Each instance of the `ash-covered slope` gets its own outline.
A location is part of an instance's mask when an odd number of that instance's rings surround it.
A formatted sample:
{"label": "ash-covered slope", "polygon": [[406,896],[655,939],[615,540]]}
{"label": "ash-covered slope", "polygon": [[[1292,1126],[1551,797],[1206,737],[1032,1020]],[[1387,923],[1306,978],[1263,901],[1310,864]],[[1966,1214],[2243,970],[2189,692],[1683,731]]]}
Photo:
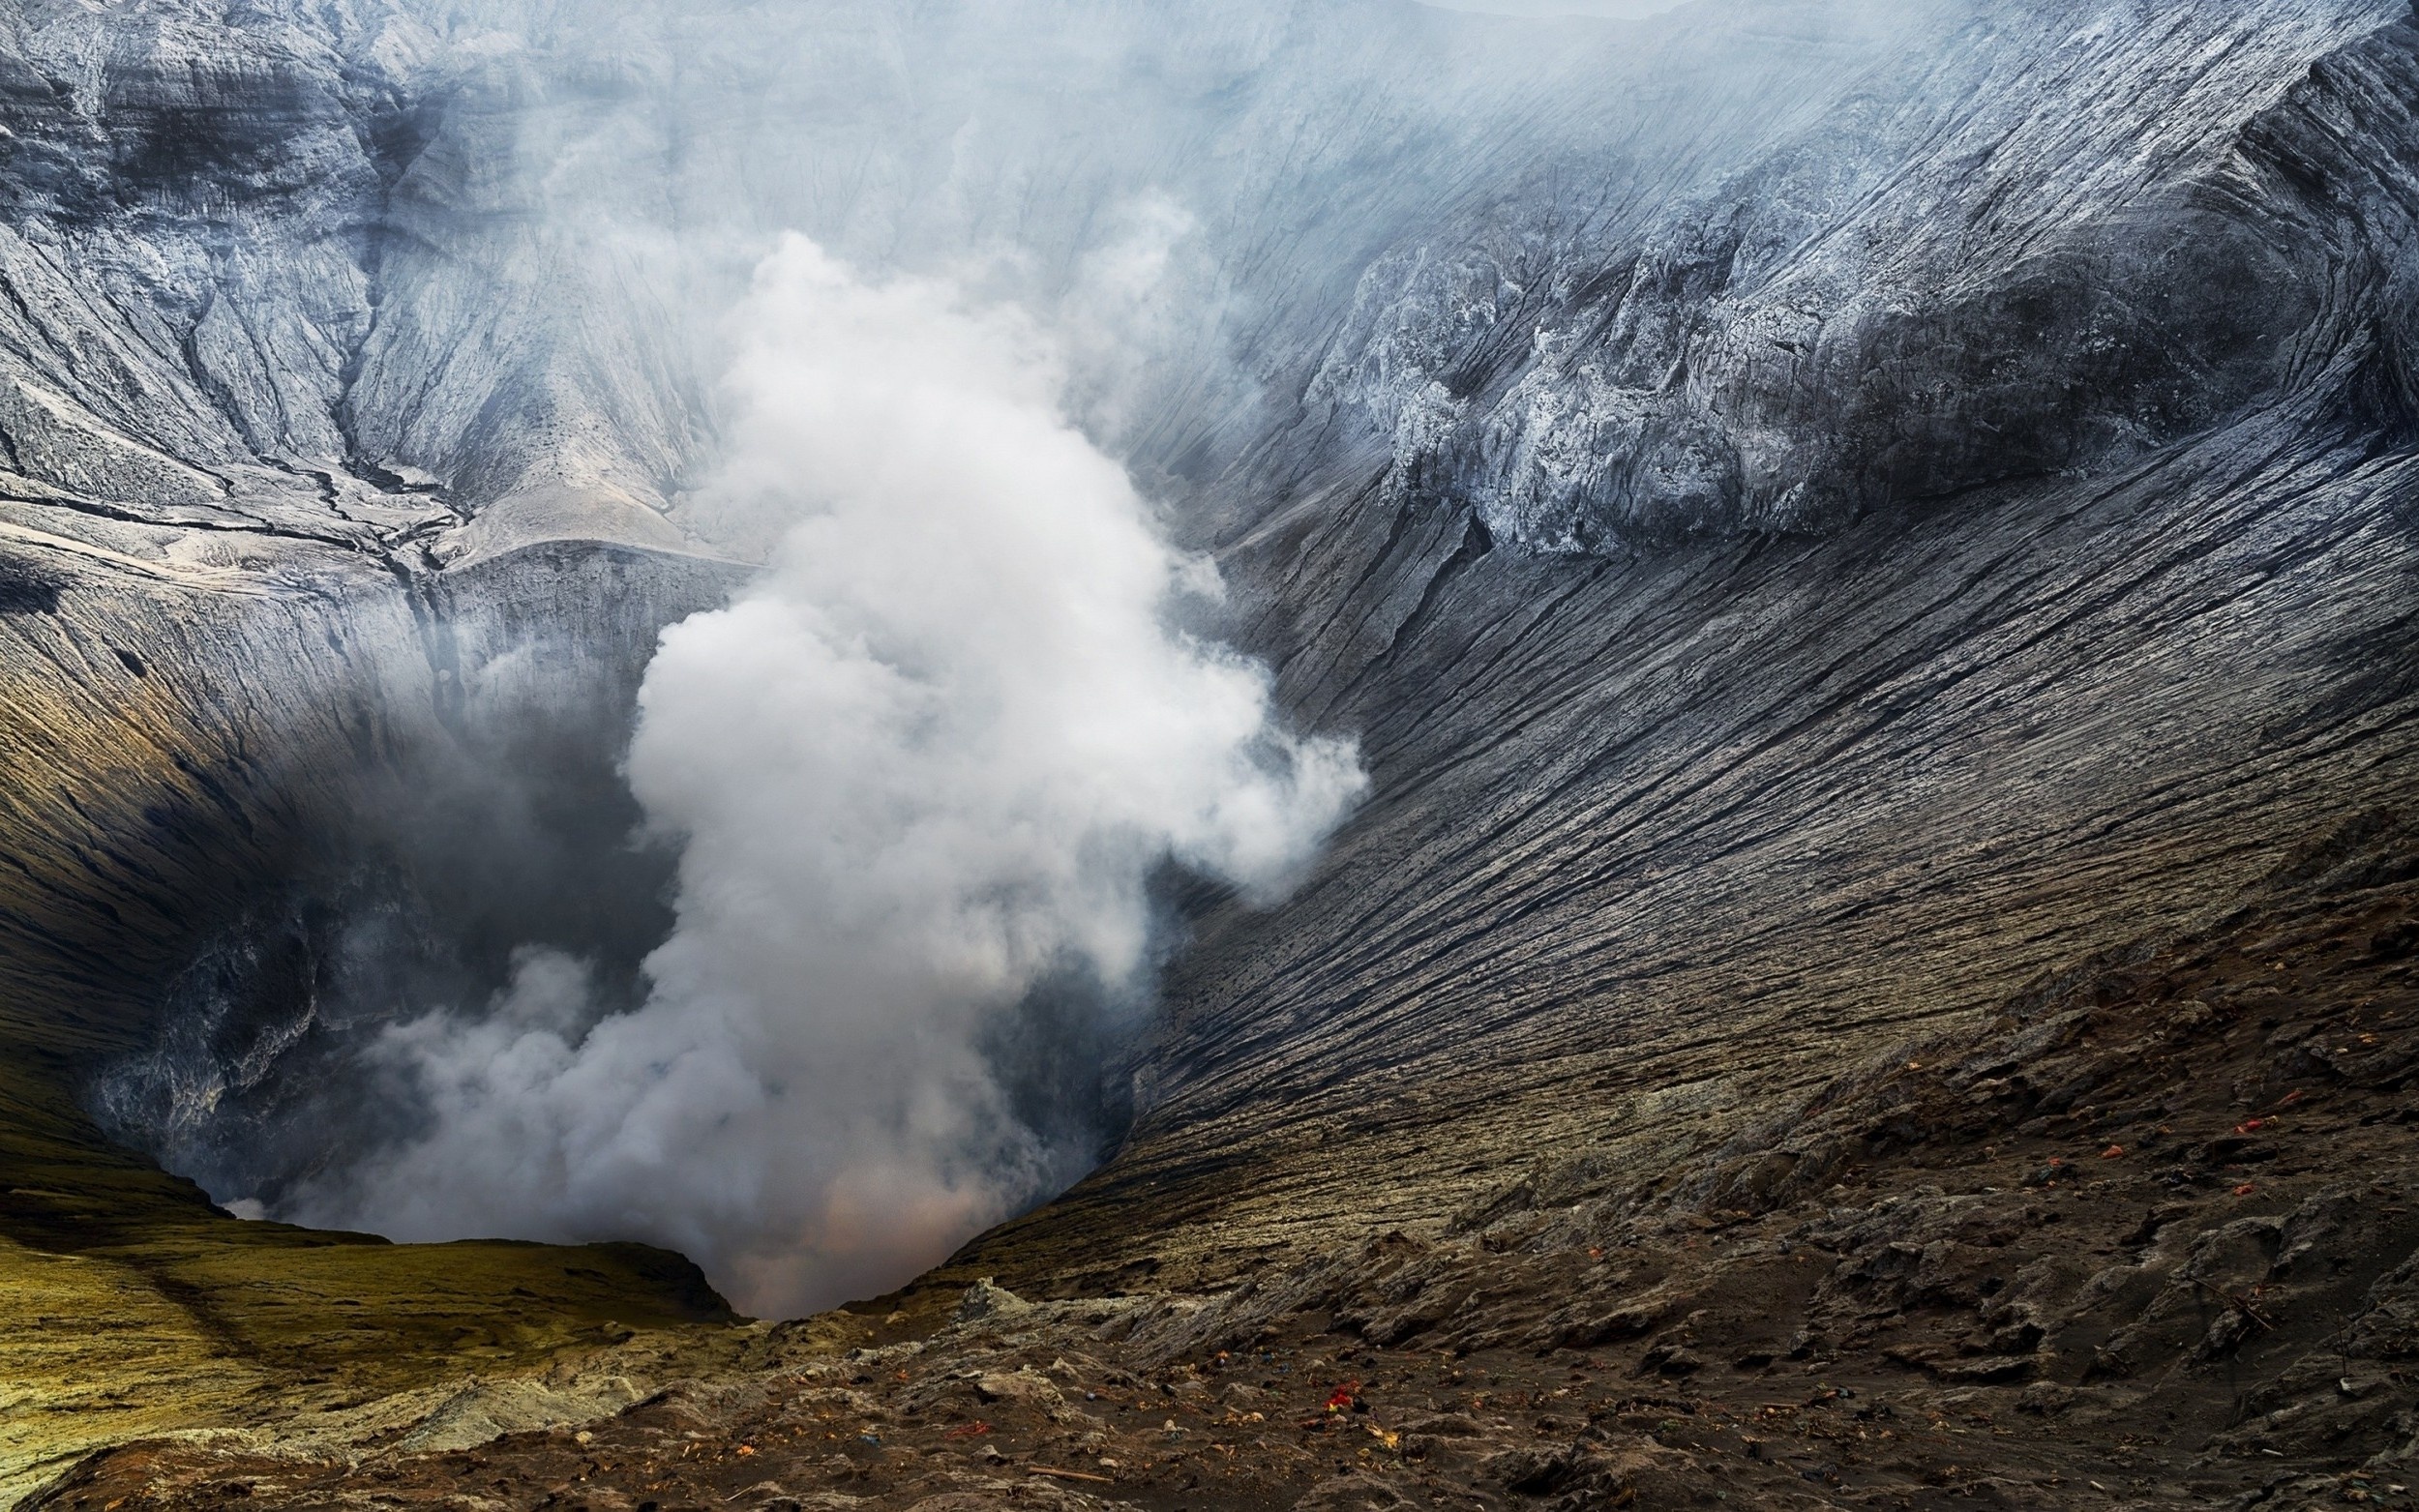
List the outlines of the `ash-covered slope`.
{"label": "ash-covered slope", "polygon": [[[1084,419],[1172,502],[1177,532],[1206,542],[1268,509],[1262,460],[1299,471],[1361,464],[1364,440],[1306,429],[1359,336],[1346,315],[1370,265],[1417,238],[1509,224],[1556,257],[1628,235],[1860,89],[1904,33],[1858,8],[1753,5],[1717,9],[1710,27],[1515,26],[1400,4],[1232,4],[1167,14],[1153,6],[786,7],[284,6],[24,7],[7,18],[7,198],[0,249],[1,522],[11,533],[12,698],[30,772],[73,773],[84,787],[26,784],[10,836],[27,877],[9,967],[29,984],[18,1012],[45,1044],[72,1019],[83,1051],[148,1052],[163,982],[221,929],[291,906],[298,871],[344,869],[365,811],[377,847],[404,829],[492,829],[464,771],[524,769],[530,743],[572,747],[580,782],[606,786],[631,686],[654,631],[713,599],[762,543],[691,504],[686,485],[713,457],[724,311],[777,229],[802,228],[871,271],[947,271],[1031,308],[1064,334]],[[645,912],[645,869],[597,862],[626,810],[609,802],[552,875],[586,888],[600,864],[619,902],[568,907],[577,941],[630,959],[644,943],[596,936]],[[169,1075],[126,1107],[216,1109],[215,1088],[267,1078],[239,1021],[214,1067]],[[544,870],[485,859],[473,897],[520,905],[548,890]]]}
{"label": "ash-covered slope", "polygon": [[[1683,236],[1609,251],[1577,350],[1539,341],[1519,372],[1428,389],[1451,423],[1364,454],[1364,471],[1313,479],[1228,548],[1263,612],[1253,634],[1305,715],[1362,728],[1379,792],[1320,875],[1280,914],[1212,916],[1178,970],[1134,1135],[1119,1160],[1066,1201],[975,1248],[967,1267],[1220,1285],[1269,1256],[1369,1226],[1419,1225],[1497,1185],[1616,1189],[1837,1070],[1841,1055],[1993,1004],[2036,971],[2222,910],[2281,857],[2368,807],[2409,803],[2414,654],[2410,246],[2419,33],[2401,7],[2222,13],[2129,7],[2127,27],[1997,17],[1925,76],[1982,136],[1912,133],[1791,240],[1748,260],[1720,241],[1672,278],[1645,275]],[[1623,416],[1701,406],[1700,450],[1735,482],[1675,517],[1684,545],[1575,471],[1557,510],[1589,521],[1594,552],[1524,550],[1545,474],[1488,468],[1483,437],[1523,423],[1541,385],[1614,472],[1633,460]],[[1820,484],[1857,519],[1815,535],[1745,528],[1756,447],[1794,425],[1807,443],[1761,455]],[[1812,280],[1870,294],[1825,332],[1747,351],[1736,333]],[[1749,170],[1677,224],[1762,217],[1773,174]],[[1657,341],[1666,369],[1653,391],[1587,385]],[[1434,373],[1491,359],[1432,339]],[[1910,230],[1909,204],[1944,217]]]}
{"label": "ash-covered slope", "polygon": [[[618,847],[633,815],[611,772],[635,679],[658,628],[717,600],[734,578],[713,521],[681,518],[685,477],[713,448],[714,321],[776,229],[806,228],[871,269],[957,267],[1051,316],[1081,350],[1088,419],[1149,473],[1203,475],[1262,429],[1263,375],[1308,365],[1369,259],[1448,206],[1590,204],[1606,191],[1578,165],[1612,161],[1641,183],[1696,184],[1773,130],[1731,104],[1751,90],[1821,92],[1878,45],[1875,27],[1820,25],[1735,51],[1579,28],[1543,55],[1524,36],[1403,6],[1229,5],[1169,17],[1160,6],[923,8],[911,23],[884,6],[575,7],[32,3],[0,15],[0,623],[7,637],[3,911],[7,1287],[30,1311],[3,1331],[9,1377],[39,1395],[0,1443],[9,1487],[95,1438],[343,1405],[465,1367],[515,1368],[616,1320],[646,1324],[713,1310],[682,1266],[607,1253],[382,1251],[276,1228],[232,1229],[196,1192],[109,1145],[93,1114],[194,1172],[219,1169],[251,1103],[344,1099],[306,1053],[363,872],[373,917],[427,931],[453,993],[532,934],[629,956],[661,935],[660,869]],[[1176,319],[1135,303],[1134,266],[1178,289]],[[1605,82],[1677,78],[1646,111]],[[129,1325],[89,1338],[72,1320],[105,1314]]]}
{"label": "ash-covered slope", "polygon": [[[36,1069],[10,1106],[18,1131],[98,1160],[75,1096],[97,1060],[153,1047],[161,983],[209,933],[343,846],[365,796],[564,731],[564,769],[596,780],[654,631],[722,594],[750,548],[686,494],[715,448],[723,310],[773,231],[799,227],[870,269],[954,270],[1069,332],[1083,420],[1166,499],[1175,534],[1216,549],[1234,589],[1231,634],[1269,661],[1300,725],[1359,735],[1375,794],[1297,897],[1269,913],[1204,898],[1131,1077],[1136,1122],[1118,1156],[1073,1195],[976,1243],[936,1286],[994,1272],[1024,1292],[1094,1299],[1166,1290],[1259,1326],[1239,1284],[1383,1235],[1488,1231],[1482,1252],[1548,1269],[1586,1233],[1502,1215],[1621,1205],[1717,1149],[1768,1203],[1812,1202],[1857,1157],[1768,1122],[1903,1038],[1966,1029],[2027,979],[2110,945],[2200,926],[2348,815],[2413,804],[2419,504],[2418,25],[2402,0],[1917,4],[1711,0],[1646,26],[1510,23],[1379,3],[988,6],[398,4],[23,8],[0,24],[0,632],[8,635],[4,1033]],[[13,1191],[10,1224],[74,1228],[66,1178]],[[2056,1381],[2085,1368],[2042,1332],[2023,1370]]]}
{"label": "ash-covered slope", "polygon": [[[1860,168],[1885,192],[1843,196],[1740,277],[1734,244],[1717,244],[1681,277],[1648,278],[1657,252],[1618,249],[1593,300],[1589,340],[1470,391],[1429,453],[1392,451],[1363,476],[1316,488],[1232,548],[1269,585],[1260,635],[1303,708],[1364,728],[1380,793],[1323,875],[1280,916],[1214,920],[1181,968],[1137,1134],[1119,1163],[1027,1230],[1045,1255],[1133,1223],[1155,1238],[1098,1251],[1104,1274],[1137,1260],[1235,1275],[1239,1238],[1323,1243],[1338,1225],[1416,1223],[1499,1182],[1620,1183],[1729,1127],[1741,1110],[1829,1077],[1840,1053],[1992,1002],[2032,973],[2147,929],[2181,926],[2353,811],[2410,800],[2412,522],[2409,257],[2414,28],[2383,10],[2327,17],[2174,9],[2116,32],[2039,31],[1942,67],[1964,121],[2000,124],[2002,138],[1923,136],[1899,159]],[[1681,520],[1700,544],[1542,558],[1517,548],[1543,485],[1486,449],[1546,391],[1616,471],[1638,454],[1605,439],[1645,406],[1695,410],[1728,485]],[[1817,540],[1731,531],[1758,498],[1747,458],[1795,425],[1806,444],[1763,453],[1863,515]],[[1747,352],[1737,333],[1807,285],[1856,269],[1867,313]],[[1554,508],[1615,543],[1639,522],[1582,467]],[[1651,343],[1634,333],[1669,333],[1653,393],[1588,385]],[[1687,224],[1779,217],[1755,171]],[[2116,171],[2137,175],[2123,193],[2060,196],[2045,186]],[[2181,123],[2194,79],[2226,66],[2249,70]],[[2104,71],[2165,58],[2122,93]],[[2134,51],[2142,38],[2196,36],[2170,55]],[[1909,231],[1906,205],[1937,205],[1944,219]],[[2041,153],[2048,128],[2097,131]],[[972,1262],[1007,1263],[1016,1231]]]}

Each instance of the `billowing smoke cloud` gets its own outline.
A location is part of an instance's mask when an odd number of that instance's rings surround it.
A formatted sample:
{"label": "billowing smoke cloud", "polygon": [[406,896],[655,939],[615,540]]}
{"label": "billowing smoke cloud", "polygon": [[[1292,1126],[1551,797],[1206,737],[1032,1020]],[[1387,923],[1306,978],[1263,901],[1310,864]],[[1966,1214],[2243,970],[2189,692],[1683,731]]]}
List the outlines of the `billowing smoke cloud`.
{"label": "billowing smoke cloud", "polygon": [[1218,593],[1215,571],[1166,545],[1127,475],[1073,426],[1063,348],[1012,308],[975,308],[949,283],[862,281],[808,240],[791,237],[766,260],[734,321],[725,462],[688,508],[699,529],[773,543],[767,570],[731,604],[667,631],[644,681],[627,776],[654,835],[680,847],[674,932],[646,961],[644,1001],[632,1012],[601,1015],[583,963],[540,947],[520,954],[510,988],[481,1013],[439,1012],[386,1031],[373,1054],[427,1109],[419,1132],[304,1188],[281,1216],[366,1225],[398,1236],[645,1237],[688,1251],[754,1311],[791,1312],[892,1286],[978,1230],[1077,1174],[1086,1159],[1018,1115],[985,1048],[1000,1022],[1049,984],[1085,980],[1112,1000],[1143,992],[1151,953],[1150,875],[1171,858],[1268,900],[1280,895],[1363,785],[1351,749],[1280,729],[1263,668],[1177,628],[1189,602]]}

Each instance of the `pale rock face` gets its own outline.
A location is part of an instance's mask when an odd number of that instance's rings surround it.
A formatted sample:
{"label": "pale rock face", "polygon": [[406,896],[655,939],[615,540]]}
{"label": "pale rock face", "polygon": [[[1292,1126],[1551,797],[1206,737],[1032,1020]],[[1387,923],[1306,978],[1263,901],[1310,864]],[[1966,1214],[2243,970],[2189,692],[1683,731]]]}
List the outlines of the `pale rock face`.
{"label": "pale rock face", "polygon": [[[1709,1],[1643,23],[1512,22],[1376,0],[963,0],[902,11],[886,2],[32,4],[0,18],[0,609],[18,740],[115,795],[107,815],[31,798],[1,839],[54,862],[30,923],[0,923],[45,992],[101,979],[109,917],[173,936],[220,864],[273,870],[273,845],[207,831],[349,798],[341,775],[426,740],[497,741],[537,713],[611,729],[662,626],[717,601],[760,549],[696,496],[721,443],[728,312],[779,232],[803,231],[865,273],[948,274],[1061,334],[1082,424],[1229,574],[1228,622],[1306,726],[1365,731],[1380,796],[1297,904],[1273,920],[1211,909],[1161,1036],[1126,1065],[1146,1119],[1120,1177],[1144,1182],[1196,1114],[1271,1128],[1348,1114],[1393,1067],[1450,1082],[1482,1042],[1497,1070],[1604,1050],[1609,983],[1639,981],[1617,1016],[1625,1046],[1725,1011],[1746,983],[1781,982],[1754,1022],[1808,1067],[1824,1035],[1877,1034],[1922,986],[1960,1002],[2089,938],[2073,921],[2107,898],[2161,918],[2260,860],[2276,829],[2392,793],[2395,767],[2309,731],[2403,727],[2408,444],[2419,431],[2413,24],[2404,0]],[[141,987],[114,979],[112,1049],[143,1043]],[[2014,832],[2041,869],[1984,865]]]}
{"label": "pale rock face", "polygon": [[[1428,368],[1450,368],[1502,315],[1539,314],[1622,233],[1821,114],[1884,53],[1885,28],[1807,6],[1733,8],[1712,25],[1536,27],[1371,0],[1240,0],[1180,11],[1128,3],[925,7],[910,24],[888,6],[383,6],[255,8],[226,19],[196,4],[125,15],[44,6],[18,16],[4,45],[11,195],[0,351],[24,381],[9,425],[28,482],[133,507],[305,508],[295,468],[362,502],[407,476],[438,480],[465,511],[519,504],[453,555],[573,533],[565,503],[594,505],[593,534],[663,547],[669,534],[635,511],[667,511],[711,451],[720,312],[776,231],[802,230],[864,268],[970,273],[1074,331],[1096,386],[1091,418],[1144,472],[1206,481],[1291,421],[1303,387],[1417,431]],[[1414,285],[1356,325],[1346,317],[1403,260],[1471,266],[1488,288]],[[348,504],[328,500],[309,533],[350,539]],[[1778,93],[1795,103],[1778,114],[1736,107]]]}
{"label": "pale rock face", "polygon": [[[1311,389],[1389,435],[1395,467],[1474,501],[1496,536],[1579,552],[1739,530],[1829,529],[1867,510],[2016,477],[2102,466],[2195,432],[2274,390],[2309,347],[2342,342],[2347,313],[2322,298],[2336,248],[2302,235],[2290,165],[2265,159],[2242,130],[2296,84],[2305,60],[2352,43],[2403,14],[2399,4],[2249,9],[2129,4],[2051,11],[1973,7],[1918,14],[1940,28],[1937,50],[1913,43],[1865,70],[1853,91],[1729,166],[1712,190],[1676,195],[1636,225],[1516,238],[1495,230],[1449,252],[1431,243],[1390,253],[1364,276],[1349,329]],[[2370,241],[2365,256],[2391,261],[2391,236]]]}
{"label": "pale rock face", "polygon": [[338,540],[436,519],[398,478],[429,478],[492,523],[440,560],[584,533],[659,548],[678,544],[678,498],[712,452],[724,311],[775,232],[799,229],[865,268],[966,273],[1064,324],[1096,386],[1089,420],[1213,534],[1285,480],[1385,455],[1401,489],[1451,490],[1501,538],[1567,551],[1743,529],[1822,528],[1882,504],[2120,457],[2205,427],[2262,392],[2316,319],[2309,248],[2225,194],[2271,168],[2244,160],[2237,132],[2320,57],[2401,15],[2399,0],[2311,0],[2287,7],[1923,5],[1730,3],[1632,23],[1505,21],[1369,0],[1236,0],[1179,12],[1128,3],[888,8],[392,3],[333,8],[32,10],[15,18],[0,65],[11,187],[0,254],[5,460],[27,484],[145,512],[227,510]]}

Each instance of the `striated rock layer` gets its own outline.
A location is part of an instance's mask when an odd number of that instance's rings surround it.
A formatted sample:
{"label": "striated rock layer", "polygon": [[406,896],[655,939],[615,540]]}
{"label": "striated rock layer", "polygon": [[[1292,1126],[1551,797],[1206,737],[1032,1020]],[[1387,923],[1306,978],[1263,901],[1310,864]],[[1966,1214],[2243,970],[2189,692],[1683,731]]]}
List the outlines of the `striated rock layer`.
{"label": "striated rock layer", "polygon": [[[1056,1257],[1095,1233],[1150,1232],[1152,1257],[1229,1274],[1254,1239],[1324,1241],[1328,1222],[1403,1222],[1577,1146],[1620,1165],[1829,1076],[1840,1053],[1984,1008],[2037,972],[2147,930],[2185,927],[2351,814],[2410,801],[2414,496],[2408,230],[2419,186],[2419,27],[2400,18],[2295,67],[2225,139],[2168,161],[2173,176],[2096,217],[2066,201],[2062,237],[2189,260],[2258,240],[2284,259],[2254,294],[2180,284],[2172,298],[2237,298],[2267,319],[2313,302],[2293,330],[2243,347],[2272,377],[2208,372],[2162,391],[2226,417],[2165,447],[2145,430],[2097,466],[2047,465],[2014,434],[2026,417],[1957,378],[1971,346],[1944,339],[1909,354],[1939,401],[1917,407],[1970,447],[2006,442],[1962,487],[1918,500],[1867,489],[1856,519],[1818,536],[1726,532],[1707,518],[1697,543],[1580,554],[1523,551],[1458,481],[1392,455],[1290,495],[1225,548],[1255,594],[1251,634],[1306,717],[1361,728],[1379,791],[1317,879],[1278,914],[1212,913],[1176,973],[1164,1028],[1138,1065],[1144,1112],[1120,1161],[1067,1200],[976,1250],[994,1265],[1029,1231]],[[1993,336],[2044,363],[2072,344],[2010,305]],[[1880,204],[1856,199],[1792,252],[1804,267]],[[2070,368],[2057,383],[2076,408],[2132,402]],[[1711,290],[1689,313],[1699,328],[1728,320],[1738,300]],[[1896,193],[1915,195],[1941,172],[1919,157]],[[2295,32],[2206,11],[2274,44]],[[2138,146],[2140,123],[2113,122],[2109,140]],[[2093,297],[2126,298],[2122,280],[2091,280]],[[2237,59],[2243,48],[2209,42],[2193,57]],[[2144,345],[2109,327],[2098,351]]]}
{"label": "striated rock layer", "polygon": [[[2400,0],[1862,6],[1736,0],[1642,26],[1506,23],[1393,6],[1101,4],[1079,7],[819,7],[23,6],[0,23],[0,747],[1,1264],[43,1316],[162,1319],[63,1354],[55,1323],[0,1329],[46,1415],[0,1447],[18,1485],[69,1449],[177,1426],[273,1421],[442,1378],[449,1331],[528,1315],[489,1369],[558,1364],[494,1429],[593,1417],[630,1399],[609,1381],[703,1372],[704,1385],[590,1432],[508,1439],[503,1492],[600,1505],[698,1497],[993,1497],[1240,1505],[1457,1499],[1676,1504],[1739,1488],[1774,1506],[1988,1493],[2009,1504],[2396,1493],[2413,1410],[2397,1332],[2415,1232],[2371,1208],[2402,1180],[2419,596],[2419,22]],[[1135,1125],[1100,1173],[877,1308],[787,1332],[668,1334],[566,1362],[606,1322],[665,1325],[718,1305],[662,1257],[445,1256],[235,1225],[99,1134],[82,1103],[95,1066],[157,1044],[163,981],[418,776],[529,760],[595,784],[654,631],[728,590],[738,551],[684,496],[713,448],[713,311],[785,225],[871,265],[929,270],[998,252],[997,290],[1109,340],[1085,412],[1229,572],[1237,639],[1270,662],[1300,724],[1359,734],[1376,794],[1291,904],[1262,914],[1200,896],[1154,1030],[1130,1055]],[[325,1435],[99,1457],[58,1485],[56,1505],[183,1504],[237,1483],[306,1505],[370,1497],[359,1457],[431,1497],[483,1476],[468,1407],[376,1409]],[[1179,322],[1103,313],[1090,269],[1157,224],[1169,237]],[[110,1382],[182,1361],[177,1407],[117,1425],[62,1384],[101,1356]],[[456,1298],[396,1323],[437,1276]]]}

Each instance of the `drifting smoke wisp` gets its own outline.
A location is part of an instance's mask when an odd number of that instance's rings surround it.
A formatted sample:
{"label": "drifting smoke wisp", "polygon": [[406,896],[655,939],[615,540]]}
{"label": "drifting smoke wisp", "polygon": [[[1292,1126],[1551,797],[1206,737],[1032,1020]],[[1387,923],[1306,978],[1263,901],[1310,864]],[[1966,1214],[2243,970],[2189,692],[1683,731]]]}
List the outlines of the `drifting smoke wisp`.
{"label": "drifting smoke wisp", "polygon": [[808,240],[789,237],[763,265],[735,321],[727,456],[701,507],[778,537],[768,569],[731,604],[668,630],[644,681],[627,775],[653,832],[680,846],[674,933],[646,960],[647,995],[634,1012],[599,1017],[582,962],[533,947],[486,1015],[436,1014],[387,1031],[375,1054],[415,1085],[430,1118],[419,1134],[299,1192],[288,1217],[371,1224],[400,1237],[647,1238],[686,1250],[754,1311],[791,1312],[889,1286],[1081,1170],[1084,1159],[1019,1119],[983,1052],[985,1032],[1044,981],[1075,975],[1130,994],[1149,966],[1150,873],[1172,858],[1267,899],[1280,893],[1363,786],[1352,750],[1280,729],[1263,668],[1171,627],[1184,597],[1217,592],[1214,570],[1166,545],[1125,473],[1066,420],[1067,374],[1051,339],[1012,309],[975,310],[947,283],[861,281]]}

